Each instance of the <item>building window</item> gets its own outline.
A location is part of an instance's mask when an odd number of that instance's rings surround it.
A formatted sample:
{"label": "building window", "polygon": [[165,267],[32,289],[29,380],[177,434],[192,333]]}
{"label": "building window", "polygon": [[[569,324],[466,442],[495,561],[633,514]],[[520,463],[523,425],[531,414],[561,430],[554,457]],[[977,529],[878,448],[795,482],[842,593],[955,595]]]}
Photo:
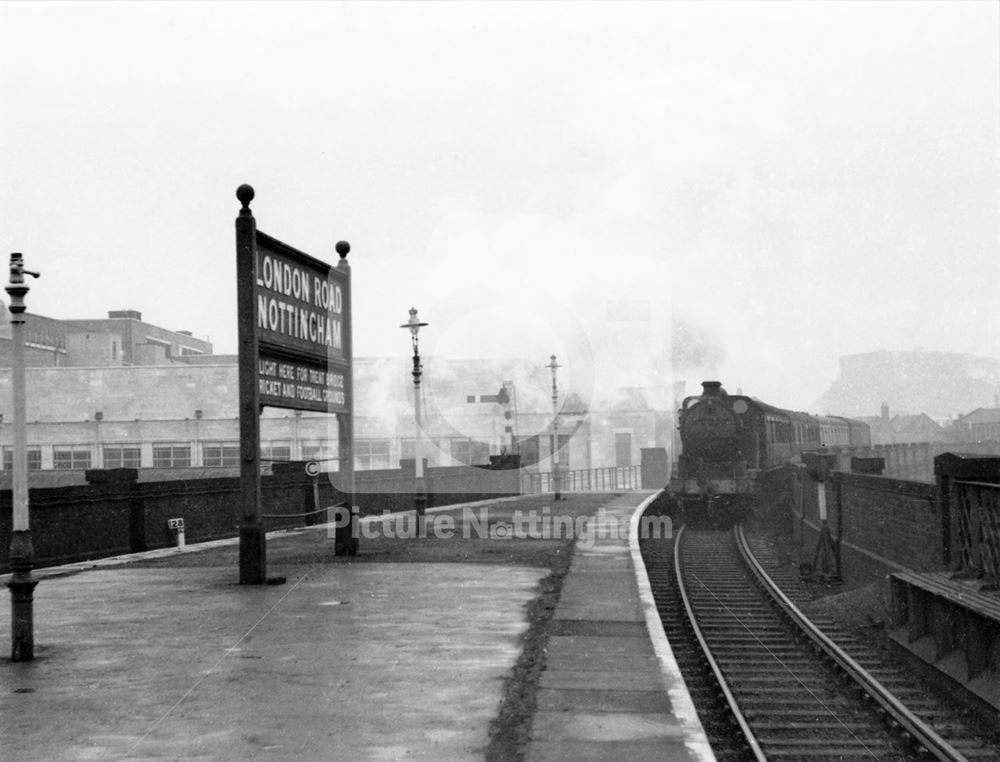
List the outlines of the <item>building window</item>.
{"label": "building window", "polygon": [[[28,470],[41,470],[41,447],[27,447],[27,464]],[[6,446],[2,448],[2,468],[6,471],[13,471],[13,448]]]}
{"label": "building window", "polygon": [[372,440],[362,440],[355,440],[355,469],[360,470],[382,469],[390,468],[390,440],[386,439]]}
{"label": "building window", "polygon": [[157,443],[153,445],[153,467],[158,468],[177,468],[190,467],[191,463],[191,450],[190,446],[186,444]]}
{"label": "building window", "polygon": [[104,468],[108,469],[121,468],[139,468],[141,463],[140,450],[140,446],[136,444],[127,444],[123,445],[104,446],[103,451],[103,458]]}
{"label": "building window", "polygon": [[53,445],[53,468],[57,470],[74,470],[87,469],[91,468],[91,449],[89,445]]}
{"label": "building window", "polygon": [[261,445],[261,454],[260,456],[263,461],[287,461],[291,460],[291,443],[287,441],[273,441]]}
{"label": "building window", "polygon": [[326,440],[318,440],[320,441],[306,442],[301,443],[301,451],[303,460],[330,461],[334,461],[337,457],[337,450],[330,441]]}
{"label": "building window", "polygon": [[202,464],[206,467],[227,467],[240,465],[240,451],[238,442],[211,442],[202,444]]}

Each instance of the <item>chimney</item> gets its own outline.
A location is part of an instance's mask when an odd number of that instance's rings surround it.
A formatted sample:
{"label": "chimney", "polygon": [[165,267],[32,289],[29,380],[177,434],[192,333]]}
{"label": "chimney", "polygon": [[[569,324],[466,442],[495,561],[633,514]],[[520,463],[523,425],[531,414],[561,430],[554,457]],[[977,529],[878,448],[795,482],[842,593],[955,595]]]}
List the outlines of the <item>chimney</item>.
{"label": "chimney", "polygon": [[889,407],[887,402],[883,402],[881,406],[881,417],[883,421],[889,421]]}
{"label": "chimney", "polygon": [[141,320],[142,316],[141,312],[133,309],[129,309],[125,310],[108,311],[108,319],[130,319]]}
{"label": "chimney", "polygon": [[721,389],[722,385],[721,382],[715,381],[702,381],[703,391],[703,396],[721,396]]}

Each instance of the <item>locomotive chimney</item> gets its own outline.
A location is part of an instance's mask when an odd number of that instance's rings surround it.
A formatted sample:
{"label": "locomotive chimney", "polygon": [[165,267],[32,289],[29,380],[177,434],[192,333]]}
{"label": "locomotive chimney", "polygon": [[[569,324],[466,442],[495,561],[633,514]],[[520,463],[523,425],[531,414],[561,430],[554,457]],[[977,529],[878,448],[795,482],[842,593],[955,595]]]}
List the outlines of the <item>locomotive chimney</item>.
{"label": "locomotive chimney", "polygon": [[721,382],[715,381],[702,381],[703,391],[703,396],[721,396],[721,389],[722,385]]}

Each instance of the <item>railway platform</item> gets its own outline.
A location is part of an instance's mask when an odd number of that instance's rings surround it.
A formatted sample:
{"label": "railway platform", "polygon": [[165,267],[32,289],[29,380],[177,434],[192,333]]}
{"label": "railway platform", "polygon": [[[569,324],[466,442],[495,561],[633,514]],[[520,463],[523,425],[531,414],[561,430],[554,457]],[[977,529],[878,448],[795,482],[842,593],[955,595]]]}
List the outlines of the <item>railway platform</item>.
{"label": "railway platform", "polygon": [[[471,537],[459,530],[449,539],[408,539],[409,555],[384,538],[363,543],[358,558],[330,560],[333,539],[326,526],[268,536],[268,573],[287,578],[280,586],[237,585],[236,541],[221,541],[36,571],[34,662],[14,663],[0,653],[0,747],[4,760],[373,760],[478,760],[487,755],[490,728],[529,626],[526,609],[549,570],[529,562],[533,553],[559,546],[558,540],[517,535],[517,511],[542,508],[549,495],[438,509],[458,528],[479,523],[485,509],[491,511],[488,537]],[[668,647],[645,632],[651,605],[639,588],[630,540],[613,536],[577,543],[557,607],[547,625],[548,649],[526,751],[527,760],[649,759],[678,760],[712,759],[696,721],[688,712],[683,683],[670,676]],[[649,492],[619,496],[572,495],[551,507],[551,514],[590,515],[592,524],[626,522]],[[0,603],[0,648],[9,649],[10,606]]]}
{"label": "railway platform", "polygon": [[[582,762],[589,760],[663,761],[715,760],[659,623],[637,544],[638,511],[645,503],[632,492],[610,502],[596,515],[592,546],[576,548],[550,627],[545,673],[541,677],[527,762]],[[627,537],[613,528],[628,525]]]}

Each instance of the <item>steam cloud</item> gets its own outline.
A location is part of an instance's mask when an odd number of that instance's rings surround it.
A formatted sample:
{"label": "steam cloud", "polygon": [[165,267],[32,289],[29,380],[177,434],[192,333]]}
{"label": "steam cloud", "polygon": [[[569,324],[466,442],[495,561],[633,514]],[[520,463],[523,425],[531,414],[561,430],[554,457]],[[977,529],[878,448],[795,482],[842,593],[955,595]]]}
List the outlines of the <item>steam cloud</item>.
{"label": "steam cloud", "polygon": [[724,359],[725,353],[715,337],[705,328],[693,323],[689,317],[675,314],[672,325],[672,363],[675,374],[699,368],[714,368]]}

